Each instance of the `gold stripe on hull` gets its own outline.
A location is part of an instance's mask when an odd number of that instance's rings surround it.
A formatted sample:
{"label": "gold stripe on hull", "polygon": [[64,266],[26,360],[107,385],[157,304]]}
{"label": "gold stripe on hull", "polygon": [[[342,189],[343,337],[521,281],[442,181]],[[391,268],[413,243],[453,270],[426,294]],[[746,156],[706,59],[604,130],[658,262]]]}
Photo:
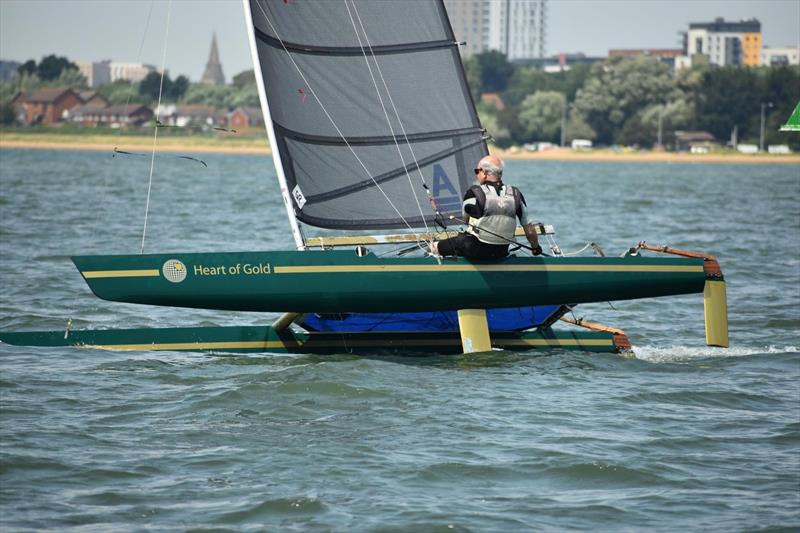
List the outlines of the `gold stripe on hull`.
{"label": "gold stripe on hull", "polygon": [[327,266],[275,266],[273,271],[277,274],[336,273],[370,273],[413,272],[659,272],[682,273],[703,273],[703,266],[657,265],[397,265]]}
{"label": "gold stripe on hull", "polygon": [[[400,272],[411,273],[446,272],[625,272],[674,273],[703,273],[703,266],[667,265],[465,265],[360,265],[338,266],[333,265],[313,266],[274,266],[274,274],[313,274],[336,273],[395,273]],[[137,270],[83,271],[82,275],[87,279],[145,277],[160,277],[160,271],[155,269]]]}
{"label": "gold stripe on hull", "polygon": [[86,271],[81,274],[87,279],[110,278],[142,277],[156,277],[160,276],[160,271],[156,269],[144,269],[140,270],[121,270],[99,271]]}
{"label": "gold stripe on hull", "polygon": [[[350,339],[340,342],[334,342],[312,339],[304,342],[262,341],[206,342],[168,343],[136,344],[100,345],[82,345],[83,348],[113,351],[158,351],[207,350],[260,349],[266,350],[283,348],[288,349],[316,348],[361,347],[369,348],[443,346],[461,346],[460,338],[450,339],[403,339],[396,343],[391,339],[367,340]],[[535,346],[560,347],[591,346],[614,346],[611,339],[508,339],[496,341],[492,344],[507,346]]]}

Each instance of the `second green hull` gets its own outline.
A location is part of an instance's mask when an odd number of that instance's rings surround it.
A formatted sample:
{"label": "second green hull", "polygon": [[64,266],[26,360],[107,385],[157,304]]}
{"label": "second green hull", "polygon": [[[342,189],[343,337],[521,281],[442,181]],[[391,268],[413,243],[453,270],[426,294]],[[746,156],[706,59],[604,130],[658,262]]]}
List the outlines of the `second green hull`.
{"label": "second green hull", "polygon": [[[350,353],[360,355],[396,354],[401,355],[434,354],[458,354],[463,352],[459,333],[355,333],[343,334],[309,333],[286,330],[279,332],[268,326],[231,326],[224,327],[151,328],[133,329],[20,332],[0,332],[0,341],[12,345],[50,347],[68,346],[115,351],[181,351],[255,353],[294,353],[326,355]],[[515,351],[563,349],[580,351],[618,353],[627,351],[631,346],[624,335],[600,331],[557,331],[546,329],[526,332],[499,332],[492,335],[492,347],[500,349]]]}
{"label": "second green hull", "polygon": [[371,254],[361,257],[348,250],[295,251],[86,256],[73,257],[74,262],[94,293],[105,300],[165,306],[244,311],[341,313],[348,312],[402,312],[507,307],[620,300],[702,292],[706,278],[702,259],[687,258],[630,256],[620,258],[512,257],[496,262],[470,262],[462,258],[438,261],[434,258],[381,258]]}

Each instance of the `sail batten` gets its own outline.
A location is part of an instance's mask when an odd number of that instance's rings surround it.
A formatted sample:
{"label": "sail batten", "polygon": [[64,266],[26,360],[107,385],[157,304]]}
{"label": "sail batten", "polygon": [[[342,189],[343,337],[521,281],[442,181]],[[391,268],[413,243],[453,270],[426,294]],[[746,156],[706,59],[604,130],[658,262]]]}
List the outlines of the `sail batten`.
{"label": "sail batten", "polygon": [[[296,43],[281,41],[265,33],[259,29],[255,28],[256,35],[259,40],[278,49],[286,49],[291,52],[305,54],[319,55],[350,56],[355,55],[361,57],[364,53],[364,46],[343,46],[339,47],[325,46],[316,46],[303,43]],[[379,55],[403,53],[442,48],[457,47],[460,43],[450,40],[436,40],[438,41],[419,42],[390,45],[373,46],[368,49],[370,55]]]}
{"label": "sail batten", "polygon": [[467,87],[458,49],[441,0],[409,0],[401,3],[372,0],[346,0],[342,2],[285,2],[281,0],[249,0],[252,25],[252,44],[263,82],[265,105],[270,111],[271,125],[276,138],[272,148],[279,156],[296,218],[305,224],[328,228],[371,229],[420,227],[434,222],[437,212],[429,206],[429,190],[442,214],[460,213],[460,199],[473,180],[472,165],[487,153],[485,132],[481,127]]}
{"label": "sail batten", "polygon": [[485,139],[482,138],[464,146],[448,149],[430,156],[426,158],[409,163],[404,166],[387,172],[378,176],[371,176],[370,179],[339,189],[306,198],[306,203],[313,203],[345,196],[354,192],[370,187],[374,183],[380,184],[407,174],[413,171],[418,167],[424,167],[442,160],[477,144],[484,142]]}
{"label": "sail batten", "polygon": [[394,135],[358,137],[325,136],[317,135],[311,135],[291,130],[282,126],[278,123],[274,123],[276,130],[280,131],[286,137],[313,144],[332,145],[341,145],[345,144],[356,145],[377,145],[403,143],[410,141],[418,141],[438,139],[448,139],[460,136],[473,136],[477,134],[484,135],[485,129],[473,127],[460,129]]}

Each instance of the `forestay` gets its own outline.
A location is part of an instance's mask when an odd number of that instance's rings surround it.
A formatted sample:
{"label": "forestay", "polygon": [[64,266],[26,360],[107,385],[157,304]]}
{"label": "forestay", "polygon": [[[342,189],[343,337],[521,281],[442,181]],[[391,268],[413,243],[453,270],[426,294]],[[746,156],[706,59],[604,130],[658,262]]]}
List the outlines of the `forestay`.
{"label": "forestay", "polygon": [[263,78],[263,106],[272,123],[273,143],[285,177],[286,191],[297,219],[312,226],[343,229],[416,228],[433,224],[435,212],[428,199],[429,193],[442,215],[461,214],[460,199],[473,180],[472,167],[488,150],[465,79],[458,48],[441,0],[408,0],[401,2],[350,0],[315,2],[291,0],[248,0],[257,57],[256,71]]}

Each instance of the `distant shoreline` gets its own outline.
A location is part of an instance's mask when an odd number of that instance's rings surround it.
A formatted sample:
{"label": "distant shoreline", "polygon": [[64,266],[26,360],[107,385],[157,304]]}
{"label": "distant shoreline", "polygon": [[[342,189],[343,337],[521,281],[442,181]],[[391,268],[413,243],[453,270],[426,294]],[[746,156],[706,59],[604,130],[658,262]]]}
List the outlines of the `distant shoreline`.
{"label": "distant shoreline", "polygon": [[[557,148],[541,152],[503,150],[494,148],[493,153],[506,160],[550,161],[688,163],[775,164],[800,164],[800,154],[779,155],[765,154],[697,154],[649,151],[637,152],[615,152],[604,149],[581,151]],[[153,140],[148,137],[101,135],[96,136],[45,134],[10,134],[0,131],[0,149],[29,149],[111,151],[115,148],[126,151],[152,151]],[[156,152],[206,153],[254,155],[271,155],[271,148],[265,145],[265,140],[258,138],[212,137],[163,137],[158,140]]]}

